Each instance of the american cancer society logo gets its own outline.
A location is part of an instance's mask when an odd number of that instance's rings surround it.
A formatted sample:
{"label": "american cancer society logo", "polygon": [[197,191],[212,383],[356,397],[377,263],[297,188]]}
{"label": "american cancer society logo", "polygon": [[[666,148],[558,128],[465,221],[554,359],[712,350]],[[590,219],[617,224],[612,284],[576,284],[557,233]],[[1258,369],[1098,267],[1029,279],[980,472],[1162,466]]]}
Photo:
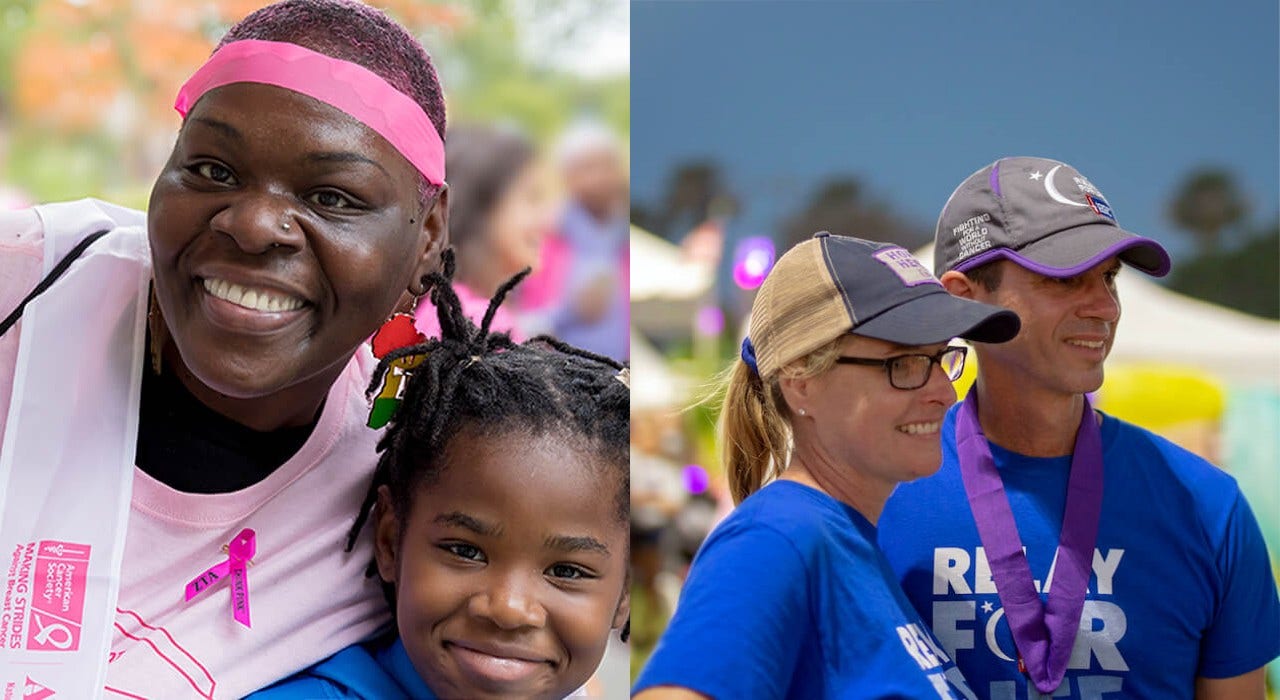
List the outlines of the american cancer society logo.
{"label": "american cancer society logo", "polygon": [[1116,218],[1110,205],[1101,197],[1090,193],[1086,193],[1085,198],[1095,213],[1110,219],[1116,222]]}

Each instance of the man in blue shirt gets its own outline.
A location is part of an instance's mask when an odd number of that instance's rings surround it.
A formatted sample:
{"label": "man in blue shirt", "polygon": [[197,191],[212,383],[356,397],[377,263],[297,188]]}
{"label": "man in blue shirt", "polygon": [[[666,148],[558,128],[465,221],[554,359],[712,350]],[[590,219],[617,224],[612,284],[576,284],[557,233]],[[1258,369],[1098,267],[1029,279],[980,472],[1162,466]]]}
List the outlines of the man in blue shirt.
{"label": "man in blue shirt", "polygon": [[968,177],[948,200],[936,229],[935,272],[951,294],[1012,308],[1023,321],[1018,337],[1002,345],[975,344],[980,375],[968,397],[949,412],[942,428],[943,466],[935,476],[900,486],[881,515],[879,542],[913,604],[980,697],[1001,700],[1043,698],[1140,698],[1259,699],[1265,694],[1262,667],[1280,653],[1280,602],[1258,525],[1232,477],[1159,436],[1091,410],[1086,394],[1098,390],[1122,309],[1113,283],[1122,263],[1157,277],[1169,272],[1168,254],[1155,242],[1119,229],[1112,208],[1094,185],[1067,164],[1039,158],[1004,158]]}

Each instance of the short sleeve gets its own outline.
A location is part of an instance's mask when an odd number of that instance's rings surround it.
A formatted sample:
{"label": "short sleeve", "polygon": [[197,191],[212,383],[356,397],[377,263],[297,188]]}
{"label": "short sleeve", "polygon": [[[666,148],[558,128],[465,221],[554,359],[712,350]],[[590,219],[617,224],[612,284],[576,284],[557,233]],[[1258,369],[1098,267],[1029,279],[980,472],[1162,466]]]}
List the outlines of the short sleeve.
{"label": "short sleeve", "polygon": [[1280,654],[1280,600],[1265,544],[1255,517],[1242,494],[1237,491],[1234,506],[1226,522],[1226,526],[1217,557],[1221,594],[1213,620],[1202,638],[1198,675],[1210,678],[1228,678],[1249,672],[1265,665]]}
{"label": "short sleeve", "polygon": [[309,676],[304,673],[284,680],[249,695],[245,700],[327,700],[336,699],[361,700],[360,696],[346,692],[334,684],[326,680]]}
{"label": "short sleeve", "polygon": [[727,523],[728,531],[713,533],[692,566],[673,619],[637,681],[633,692],[660,686],[681,686],[720,700],[736,698],[781,698],[787,694],[800,650],[797,640],[805,637],[805,629],[811,625],[805,563],[793,544],[781,533],[757,523]]}

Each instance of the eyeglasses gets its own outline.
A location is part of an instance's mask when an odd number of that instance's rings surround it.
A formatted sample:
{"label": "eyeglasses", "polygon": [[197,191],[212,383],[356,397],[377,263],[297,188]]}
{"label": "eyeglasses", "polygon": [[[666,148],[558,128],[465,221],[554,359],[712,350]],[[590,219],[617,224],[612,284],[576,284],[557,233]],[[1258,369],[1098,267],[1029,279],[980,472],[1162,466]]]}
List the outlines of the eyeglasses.
{"label": "eyeglasses", "polygon": [[905,354],[882,359],[861,358],[841,356],[834,361],[839,364],[874,366],[883,366],[887,371],[890,384],[895,388],[902,390],[915,390],[927,384],[933,364],[937,363],[952,382],[958,379],[963,371],[967,348],[962,346],[948,346],[935,355],[917,354]]}

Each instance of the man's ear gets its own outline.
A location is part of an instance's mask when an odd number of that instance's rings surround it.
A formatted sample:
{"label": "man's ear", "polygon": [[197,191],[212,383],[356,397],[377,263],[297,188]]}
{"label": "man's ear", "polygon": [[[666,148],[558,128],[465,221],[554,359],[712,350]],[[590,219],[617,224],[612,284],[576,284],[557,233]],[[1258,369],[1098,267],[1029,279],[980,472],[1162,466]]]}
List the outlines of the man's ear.
{"label": "man's ear", "polygon": [[433,201],[424,206],[420,231],[420,240],[421,252],[418,257],[418,262],[408,289],[409,293],[415,296],[421,296],[429,290],[422,279],[427,275],[441,270],[441,254],[449,246],[448,212],[449,189],[446,183]]}
{"label": "man's ear", "polygon": [[944,273],[939,280],[947,291],[954,296],[970,299],[975,299],[975,295],[978,290],[979,285],[962,272],[952,270]]}
{"label": "man's ear", "polygon": [[396,584],[398,575],[398,549],[400,542],[400,527],[390,495],[388,486],[383,485],[378,488],[378,498],[371,517],[374,527],[374,552],[379,576],[385,583]]}

